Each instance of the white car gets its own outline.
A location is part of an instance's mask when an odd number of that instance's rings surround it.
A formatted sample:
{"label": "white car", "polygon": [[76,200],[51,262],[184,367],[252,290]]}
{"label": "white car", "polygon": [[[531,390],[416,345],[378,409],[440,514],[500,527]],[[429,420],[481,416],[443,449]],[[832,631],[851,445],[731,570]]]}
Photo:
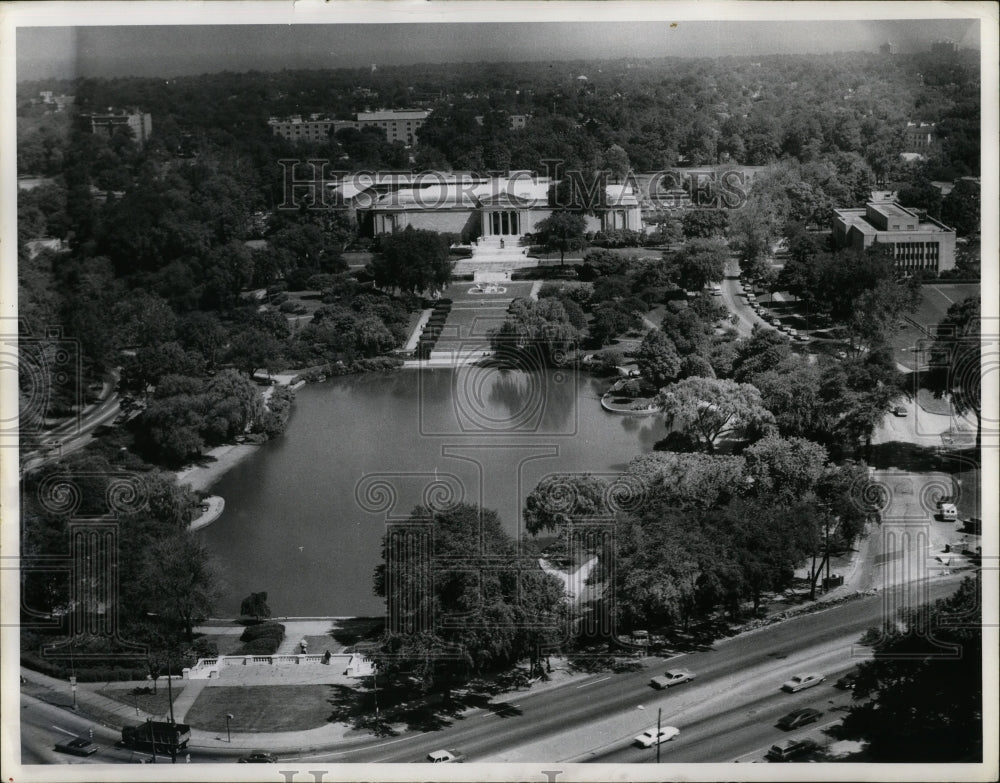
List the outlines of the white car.
{"label": "white car", "polygon": [[464,755],[455,750],[451,751],[442,749],[428,753],[427,760],[432,763],[460,763],[464,761]]}
{"label": "white car", "polygon": [[647,748],[673,739],[680,734],[679,728],[668,726],[661,728],[658,733],[655,727],[645,731],[634,738],[634,743]]}
{"label": "white car", "polygon": [[658,689],[665,689],[675,685],[687,682],[693,680],[696,675],[687,670],[672,670],[665,672],[664,676],[658,676],[651,679],[650,685]]}
{"label": "white car", "polygon": [[786,682],[782,684],[781,689],[792,693],[818,685],[826,679],[824,676],[814,672],[809,674],[801,674],[795,675]]}

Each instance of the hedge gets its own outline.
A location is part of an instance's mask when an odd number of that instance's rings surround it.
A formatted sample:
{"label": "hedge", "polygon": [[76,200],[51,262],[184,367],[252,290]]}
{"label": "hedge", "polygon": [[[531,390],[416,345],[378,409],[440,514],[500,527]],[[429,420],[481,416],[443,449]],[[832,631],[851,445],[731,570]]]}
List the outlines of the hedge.
{"label": "hedge", "polygon": [[285,626],[279,623],[263,623],[265,624],[247,626],[241,635],[240,640],[246,642],[265,637],[276,637],[279,641],[284,638],[285,632]]}
{"label": "hedge", "polygon": [[229,655],[273,655],[277,650],[281,643],[282,639],[277,637],[260,637],[247,642]]}

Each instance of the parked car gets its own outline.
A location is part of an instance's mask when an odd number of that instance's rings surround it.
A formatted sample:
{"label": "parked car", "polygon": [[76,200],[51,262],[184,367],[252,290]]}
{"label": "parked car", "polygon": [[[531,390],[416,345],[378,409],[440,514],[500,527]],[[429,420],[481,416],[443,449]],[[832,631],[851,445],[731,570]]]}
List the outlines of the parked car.
{"label": "parked car", "polygon": [[797,674],[781,685],[782,690],[793,693],[798,691],[818,685],[826,679],[825,676],[815,673]]}
{"label": "parked car", "polygon": [[836,688],[843,690],[852,690],[855,688],[858,676],[857,670],[851,670],[840,678],[834,684]]}
{"label": "parked car", "polygon": [[906,407],[902,405],[898,405],[893,408],[893,415],[897,417],[904,417],[908,416],[908,411]]}
{"label": "parked car", "polygon": [[647,748],[673,739],[681,732],[675,727],[668,726],[660,728],[659,733],[655,727],[645,731],[634,738],[634,743]]}
{"label": "parked car", "polygon": [[791,730],[803,725],[814,722],[822,716],[822,712],[811,708],[805,708],[790,712],[779,720],[776,725],[780,728],[787,730]]}
{"label": "parked car", "polygon": [[797,335],[797,331],[794,327],[788,326],[782,326],[782,330],[786,332],[789,336],[794,337]]}
{"label": "parked car", "polygon": [[779,318],[773,316],[768,319],[770,324],[776,327],[781,327],[781,322]]}
{"label": "parked car", "polygon": [[74,739],[55,744],[55,750],[64,753],[80,756],[88,756],[97,752],[98,746],[88,740],[81,738]]}
{"label": "parked car", "polygon": [[455,750],[442,750],[433,751],[427,755],[427,760],[432,763],[464,763],[464,755]]}
{"label": "parked car", "polygon": [[795,335],[795,339],[800,342],[808,342],[811,338],[805,333],[798,333]]}
{"label": "parked car", "polygon": [[664,689],[693,680],[696,675],[687,670],[682,670],[669,670],[662,676],[658,676],[651,679],[650,685],[658,689]]}
{"label": "parked car", "polygon": [[240,757],[238,761],[240,763],[278,763],[278,758],[275,754],[268,752],[259,750],[255,750],[246,756]]}
{"label": "parked car", "polygon": [[779,762],[784,762],[815,749],[817,747],[815,742],[809,740],[795,739],[791,739],[771,747],[766,754],[766,758],[770,761]]}

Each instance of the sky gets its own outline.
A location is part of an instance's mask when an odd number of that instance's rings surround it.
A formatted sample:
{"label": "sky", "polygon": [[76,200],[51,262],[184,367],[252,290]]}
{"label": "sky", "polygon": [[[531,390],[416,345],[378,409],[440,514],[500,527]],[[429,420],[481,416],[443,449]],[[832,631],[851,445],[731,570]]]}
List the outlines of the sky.
{"label": "sky", "polygon": [[967,47],[979,48],[979,22],[970,19],[778,21],[619,21],[609,19],[595,22],[494,23],[487,22],[328,24],[166,25],[49,27],[25,26],[17,28],[17,79],[134,76],[170,77],[228,70],[233,71],[344,67],[421,63],[705,56],[874,51],[887,39],[897,44],[900,52],[927,49],[932,41],[947,38]]}

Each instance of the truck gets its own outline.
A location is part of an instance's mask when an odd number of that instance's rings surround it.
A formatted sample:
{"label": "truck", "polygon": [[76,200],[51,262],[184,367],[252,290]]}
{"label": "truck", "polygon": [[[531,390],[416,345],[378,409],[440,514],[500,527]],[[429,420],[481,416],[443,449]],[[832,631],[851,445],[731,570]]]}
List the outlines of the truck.
{"label": "truck", "polygon": [[168,754],[174,753],[186,747],[191,737],[190,725],[163,721],[150,721],[143,723],[124,726],[122,730],[122,740],[124,745],[132,748]]}

